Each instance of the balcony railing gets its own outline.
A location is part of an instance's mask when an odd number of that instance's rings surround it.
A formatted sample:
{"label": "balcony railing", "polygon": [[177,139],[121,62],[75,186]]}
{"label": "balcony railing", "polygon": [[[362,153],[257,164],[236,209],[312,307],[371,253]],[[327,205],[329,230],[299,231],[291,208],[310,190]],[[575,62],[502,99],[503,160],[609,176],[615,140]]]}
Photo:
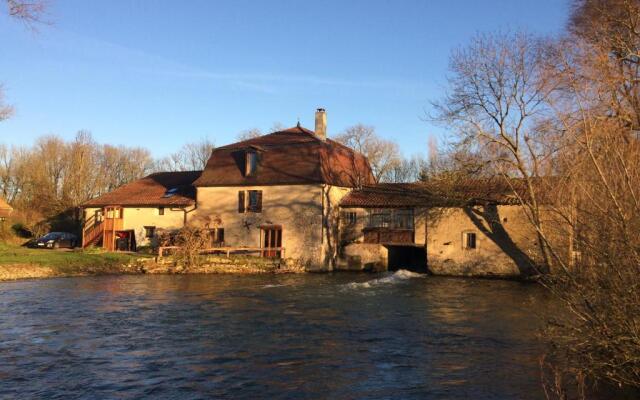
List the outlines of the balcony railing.
{"label": "balcony railing", "polygon": [[412,229],[384,228],[378,227],[368,227],[363,229],[365,243],[392,244],[411,244],[415,243],[415,231]]}

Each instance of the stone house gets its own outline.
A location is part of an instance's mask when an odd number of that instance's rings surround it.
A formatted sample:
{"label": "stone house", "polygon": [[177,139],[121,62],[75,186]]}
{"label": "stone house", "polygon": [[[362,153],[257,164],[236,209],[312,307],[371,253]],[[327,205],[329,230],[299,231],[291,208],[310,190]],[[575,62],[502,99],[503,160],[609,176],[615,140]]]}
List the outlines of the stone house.
{"label": "stone house", "polygon": [[338,268],[348,270],[405,268],[442,275],[519,277],[537,274],[539,264],[536,232],[529,222],[524,209],[519,205],[511,187],[502,181],[494,180],[466,180],[462,182],[446,183],[377,184],[352,191],[341,200],[341,247]]}
{"label": "stone house", "polygon": [[112,191],[83,203],[83,247],[98,245],[108,250],[134,250],[138,247],[152,245],[160,230],[175,230],[183,227],[196,206],[196,193],[193,183],[200,175],[202,171],[189,171],[185,172],[167,172],[155,173],[120,187]]}
{"label": "stone house", "polygon": [[[367,158],[345,146],[328,138],[326,134],[326,112],[320,108],[316,113],[315,132],[298,126],[214,149],[203,171],[152,174],[83,204],[85,218],[83,246],[101,245],[108,249],[132,249],[131,240],[138,246],[151,244],[160,229],[173,230],[190,223],[211,232],[212,247],[260,249],[263,256],[294,258],[311,270],[330,269],[334,266],[338,250],[338,221],[340,200],[353,189],[373,182],[373,176]],[[124,236],[130,238],[129,243],[122,246]]]}
{"label": "stone house", "polygon": [[534,274],[538,263],[535,232],[513,194],[513,189],[504,182],[481,180],[447,183],[375,184],[369,163],[364,156],[326,137],[326,112],[320,108],[316,113],[315,132],[298,126],[214,149],[203,171],[155,173],[84,203],[83,246],[100,245],[110,250],[133,250],[137,247],[156,244],[159,231],[176,231],[188,224],[209,232],[211,248],[222,248],[270,257],[292,258],[310,270],[382,270],[403,268],[448,275],[519,276]]}

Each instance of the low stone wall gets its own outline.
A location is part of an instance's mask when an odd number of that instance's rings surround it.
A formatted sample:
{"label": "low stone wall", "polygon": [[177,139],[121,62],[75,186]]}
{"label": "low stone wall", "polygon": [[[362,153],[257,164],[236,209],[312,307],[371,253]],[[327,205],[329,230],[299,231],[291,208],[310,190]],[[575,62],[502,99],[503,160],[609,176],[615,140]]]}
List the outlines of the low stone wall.
{"label": "low stone wall", "polygon": [[9,281],[27,279],[35,279],[65,277],[70,277],[100,275],[125,274],[137,274],[144,273],[144,266],[154,260],[147,258],[142,258],[126,264],[71,266],[65,268],[27,263],[10,264],[0,265],[0,281]]}
{"label": "low stone wall", "polygon": [[429,272],[435,275],[450,276],[475,277],[491,277],[514,278],[520,278],[520,273],[513,263],[507,263],[495,262],[499,260],[479,259],[475,259],[464,262],[456,262],[447,259],[443,260],[436,260],[430,259],[428,265]]}
{"label": "low stone wall", "polygon": [[212,273],[249,274],[272,273],[296,273],[305,272],[305,267],[294,259],[272,259],[259,257],[239,256],[233,256],[229,257],[221,256],[206,256],[199,260],[196,265],[187,266],[173,257],[164,257],[151,263],[146,263],[142,268],[142,273],[156,274],[187,273]]}
{"label": "low stone wall", "polygon": [[21,264],[0,265],[0,281],[9,281],[13,280],[84,276],[128,274],[193,274],[206,273],[215,274],[252,274],[275,273],[298,273],[305,272],[305,267],[293,259],[278,260],[255,257],[239,257],[209,256],[196,266],[185,267],[171,257],[164,257],[160,260],[146,257],[133,260],[125,264],[76,266],[64,268],[25,263]]}
{"label": "low stone wall", "polygon": [[352,243],[343,248],[339,257],[336,268],[337,270],[352,271],[386,271],[388,268],[388,250],[383,246],[379,244],[363,243]]}
{"label": "low stone wall", "polygon": [[435,275],[451,276],[472,277],[500,278],[511,279],[532,279],[540,274],[532,265],[522,265],[517,263],[506,255],[500,255],[491,257],[487,256],[470,256],[465,259],[455,261],[451,259],[435,257],[432,255],[428,261],[428,268],[429,272]]}

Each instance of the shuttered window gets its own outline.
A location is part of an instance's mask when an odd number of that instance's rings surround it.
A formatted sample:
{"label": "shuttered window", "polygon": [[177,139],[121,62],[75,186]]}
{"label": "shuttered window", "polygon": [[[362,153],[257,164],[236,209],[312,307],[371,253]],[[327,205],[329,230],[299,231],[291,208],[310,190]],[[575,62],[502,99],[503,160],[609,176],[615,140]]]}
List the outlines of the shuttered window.
{"label": "shuttered window", "polygon": [[244,213],[245,211],[245,191],[239,191],[238,194],[238,212],[240,213]]}
{"label": "shuttered window", "polygon": [[241,213],[250,212],[254,212],[258,213],[262,212],[262,190],[250,190],[248,191],[239,191],[238,202],[238,212]]}
{"label": "shuttered window", "polygon": [[262,191],[258,190],[251,190],[247,192],[249,192],[248,211],[253,212],[261,212],[262,210]]}

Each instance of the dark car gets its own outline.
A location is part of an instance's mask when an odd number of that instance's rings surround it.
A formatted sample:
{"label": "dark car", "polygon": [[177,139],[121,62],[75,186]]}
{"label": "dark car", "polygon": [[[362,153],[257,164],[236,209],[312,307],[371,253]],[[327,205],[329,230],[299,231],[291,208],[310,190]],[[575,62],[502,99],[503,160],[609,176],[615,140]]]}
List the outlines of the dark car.
{"label": "dark car", "polygon": [[77,239],[76,235],[70,233],[62,232],[51,232],[36,240],[33,246],[39,248],[51,248],[55,249],[64,247],[71,248],[75,247],[77,244]]}

